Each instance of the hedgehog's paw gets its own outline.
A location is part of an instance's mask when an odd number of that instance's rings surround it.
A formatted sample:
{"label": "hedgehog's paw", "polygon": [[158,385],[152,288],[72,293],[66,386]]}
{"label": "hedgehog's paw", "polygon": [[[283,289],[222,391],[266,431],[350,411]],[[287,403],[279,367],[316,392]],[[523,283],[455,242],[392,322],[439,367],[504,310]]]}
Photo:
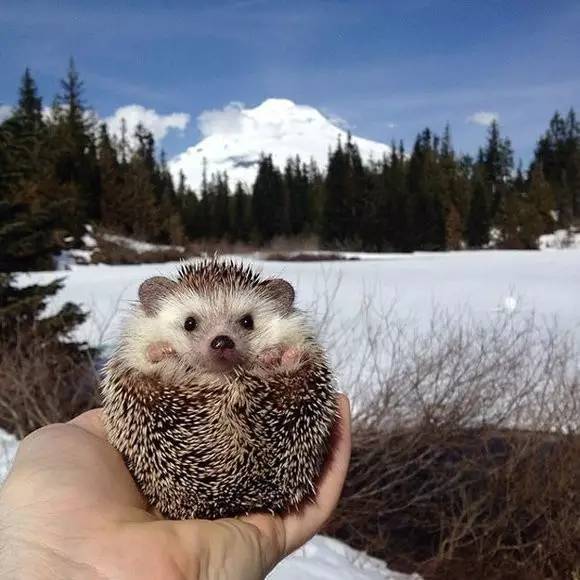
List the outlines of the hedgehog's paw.
{"label": "hedgehog's paw", "polygon": [[292,370],[299,366],[303,356],[303,350],[297,347],[287,347],[283,352],[281,358],[280,365],[286,370]]}
{"label": "hedgehog's paw", "polygon": [[146,352],[147,358],[150,363],[156,363],[160,362],[165,359],[175,355],[175,351],[173,347],[169,342],[165,341],[158,341],[150,344],[147,348]]}
{"label": "hedgehog's paw", "polygon": [[282,345],[284,346],[278,346],[265,350],[259,357],[259,361],[262,366],[274,370],[282,370],[286,371],[293,370],[300,364],[302,358],[303,352],[301,348]]}

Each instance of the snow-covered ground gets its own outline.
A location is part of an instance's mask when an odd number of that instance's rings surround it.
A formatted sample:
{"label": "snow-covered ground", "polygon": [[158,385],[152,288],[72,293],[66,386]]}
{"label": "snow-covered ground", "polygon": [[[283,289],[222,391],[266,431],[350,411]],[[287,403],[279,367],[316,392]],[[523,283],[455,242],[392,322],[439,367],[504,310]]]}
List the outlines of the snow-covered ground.
{"label": "snow-covered ground", "polygon": [[538,245],[540,249],[544,250],[549,249],[580,249],[580,232],[571,230],[561,229],[549,234],[545,234],[540,236]]}
{"label": "snow-covered ground", "polygon": [[[484,322],[498,316],[535,311],[545,321],[557,319],[562,329],[570,331],[580,343],[580,251],[487,251],[471,252],[361,255],[364,259],[353,261],[323,262],[263,262],[249,258],[268,275],[285,277],[296,286],[299,306],[315,310],[315,316],[324,316],[329,332],[354,334],[368,331],[369,326],[383,323],[387,313],[405,322],[408,328],[421,327],[429,323],[435,308],[453,313],[465,311],[477,320]],[[77,337],[96,345],[110,345],[115,342],[122,316],[136,298],[139,283],[151,275],[176,275],[178,263],[165,263],[124,266],[73,266],[69,271],[22,274],[18,279],[20,284],[46,283],[56,278],[65,277],[65,287],[56,297],[51,305],[52,310],[69,301],[82,303],[92,314],[77,333]]]}
{"label": "snow-covered ground", "polygon": [[278,565],[268,577],[269,580],[408,580],[421,579],[418,575],[409,575],[397,573],[389,570],[384,562],[367,556],[355,550],[336,540],[321,536],[316,536],[302,548]]}
{"label": "snow-covered ground", "polygon": [[18,440],[12,435],[0,429],[0,484],[5,478],[16,453],[18,445]]}
{"label": "snow-covered ground", "polygon": [[[62,250],[55,257],[55,268],[58,270],[67,270],[76,265],[87,265],[93,263],[93,254],[99,250],[99,241],[95,236],[93,228],[90,224],[85,224],[85,233],[81,238],[83,248],[70,248]],[[183,246],[174,246],[150,243],[119,235],[104,232],[99,236],[99,240],[113,244],[120,247],[126,248],[140,254],[144,254],[148,252],[163,252],[171,250],[182,253],[186,250]],[[73,242],[73,237],[65,238],[65,242]]]}
{"label": "snow-covered ground", "polygon": [[[182,246],[174,246],[158,244],[154,244],[137,240],[123,236],[105,233],[101,236],[105,241],[113,243],[117,245],[126,247],[139,253],[152,252],[157,251],[176,250],[182,252],[186,249]],[[96,247],[96,240],[94,244]]]}

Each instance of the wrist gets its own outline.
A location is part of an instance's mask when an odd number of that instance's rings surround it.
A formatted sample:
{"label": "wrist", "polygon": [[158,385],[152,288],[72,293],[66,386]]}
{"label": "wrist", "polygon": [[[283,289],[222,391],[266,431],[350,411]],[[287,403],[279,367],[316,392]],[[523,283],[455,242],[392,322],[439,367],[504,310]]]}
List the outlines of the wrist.
{"label": "wrist", "polygon": [[58,557],[56,553],[48,547],[23,538],[16,538],[3,532],[0,536],[0,578],[8,580],[67,580],[75,578],[71,570],[63,559]]}

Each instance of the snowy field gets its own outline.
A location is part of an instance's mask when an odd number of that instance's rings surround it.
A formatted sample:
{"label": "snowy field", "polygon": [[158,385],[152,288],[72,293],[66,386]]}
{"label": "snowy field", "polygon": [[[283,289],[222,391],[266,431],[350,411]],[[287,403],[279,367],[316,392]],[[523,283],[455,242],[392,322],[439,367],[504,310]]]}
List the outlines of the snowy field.
{"label": "snowy field", "polygon": [[[580,345],[580,250],[535,251],[495,251],[400,254],[359,254],[360,260],[331,262],[264,262],[248,257],[268,275],[285,277],[296,286],[298,305],[310,311],[319,324],[344,388],[354,394],[356,388],[353,378],[363,364],[369,337],[396,323],[408,332],[427,331],[435,313],[467,318],[481,324],[493,323],[499,317],[525,316],[534,313],[540,324],[557,325],[564,332],[569,332]],[[129,266],[74,266],[69,271],[22,274],[19,283],[45,283],[57,277],[66,277],[64,290],[58,294],[52,306],[56,308],[65,301],[80,303],[92,313],[78,332],[78,338],[109,348],[114,345],[122,317],[135,299],[139,283],[150,275],[176,275],[178,263]]]}

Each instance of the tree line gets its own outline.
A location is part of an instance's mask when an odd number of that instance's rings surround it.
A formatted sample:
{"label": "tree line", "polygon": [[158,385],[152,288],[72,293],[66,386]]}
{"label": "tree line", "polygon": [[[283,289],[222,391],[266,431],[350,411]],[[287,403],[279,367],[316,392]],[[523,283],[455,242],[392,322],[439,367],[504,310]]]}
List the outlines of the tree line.
{"label": "tree line", "polygon": [[231,184],[226,174],[205,175],[202,183],[195,192],[182,176],[174,184],[163,153],[158,153],[153,134],[140,124],[131,136],[123,123],[120,135],[111,135],[106,124],[98,121],[86,102],[83,83],[72,61],[51,106],[44,109],[35,81],[27,68],[22,78],[16,106],[0,127],[0,215],[4,216],[0,228],[13,227],[16,220],[35,234],[11,245],[10,256],[3,250],[1,270],[50,267],[50,255],[68,240],[80,245],[85,223],[91,223],[113,232],[154,242],[180,244],[190,240],[239,241],[260,245],[279,237],[316,235],[324,247],[383,251],[454,250],[468,247],[535,248],[539,235],[569,226],[580,219],[580,125],[572,109],[564,117],[556,112],[539,141],[528,169],[515,167],[513,148],[495,121],[490,125],[486,141],[474,157],[458,154],[453,147],[449,126],[439,136],[427,128],[418,135],[411,150],[393,142],[390,154],[379,160],[364,160],[351,137],[331,147],[326,170],[295,156],[279,169],[267,153],[262,155],[254,184]]}

